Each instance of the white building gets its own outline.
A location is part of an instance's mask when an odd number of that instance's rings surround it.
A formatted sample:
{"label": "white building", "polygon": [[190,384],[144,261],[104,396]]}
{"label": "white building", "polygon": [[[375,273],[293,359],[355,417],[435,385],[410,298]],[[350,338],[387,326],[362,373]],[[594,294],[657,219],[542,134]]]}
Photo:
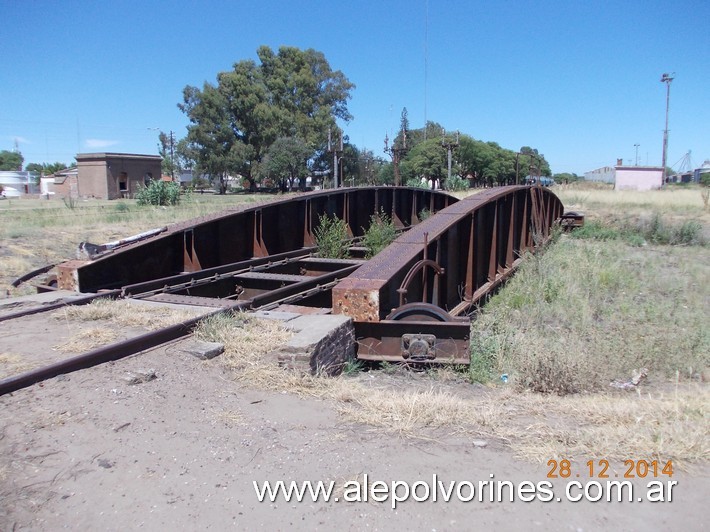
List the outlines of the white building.
{"label": "white building", "polygon": [[36,174],[32,172],[16,171],[0,171],[0,185],[3,189],[2,193],[4,197],[11,198],[21,197],[26,194],[32,194],[37,192],[37,185],[35,184]]}
{"label": "white building", "polygon": [[637,166],[622,166],[622,159],[617,159],[617,165],[613,167],[607,166],[585,173],[585,180],[609,183],[614,185],[615,190],[650,190],[662,187],[663,171],[663,167]]}

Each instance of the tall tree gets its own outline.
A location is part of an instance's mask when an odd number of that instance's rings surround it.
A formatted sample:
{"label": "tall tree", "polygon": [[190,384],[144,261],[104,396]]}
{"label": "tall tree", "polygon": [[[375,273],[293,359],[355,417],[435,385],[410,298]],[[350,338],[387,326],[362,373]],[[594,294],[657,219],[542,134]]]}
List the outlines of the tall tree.
{"label": "tall tree", "polygon": [[20,152],[3,150],[0,153],[0,170],[5,171],[21,171],[24,159]]}
{"label": "tall tree", "polygon": [[178,106],[189,118],[187,141],[191,147],[200,170],[223,178],[229,173],[240,173],[253,184],[265,173],[259,170],[270,146],[280,137],[299,138],[313,154],[324,149],[328,127],[334,127],[337,119],[348,121],[352,118],[347,108],[347,101],[354,86],[340,71],[333,71],[322,53],[312,49],[302,50],[292,47],[281,47],[277,54],[265,45],[256,50],[260,63],[246,59],[235,64],[232,71],[218,73],[216,86],[206,82],[202,90],[188,86],[183,90],[183,102]]}
{"label": "tall tree", "polygon": [[307,160],[311,152],[303,141],[296,137],[280,137],[270,147],[267,153],[262,169],[264,175],[281,182],[281,188],[284,192],[288,181],[288,190],[293,190],[294,181],[298,179],[301,190],[305,189],[305,179],[308,173]]}
{"label": "tall tree", "polygon": [[31,163],[26,165],[25,170],[28,171],[36,172],[40,174],[48,175],[53,174],[61,170],[68,168],[68,165],[60,162],[56,162],[54,163]]}
{"label": "tall tree", "polygon": [[432,189],[436,186],[437,182],[441,186],[446,178],[447,174],[447,157],[446,152],[441,145],[441,138],[431,138],[416,145],[402,162],[401,167],[402,176],[407,180],[418,179],[422,178],[432,181]]}

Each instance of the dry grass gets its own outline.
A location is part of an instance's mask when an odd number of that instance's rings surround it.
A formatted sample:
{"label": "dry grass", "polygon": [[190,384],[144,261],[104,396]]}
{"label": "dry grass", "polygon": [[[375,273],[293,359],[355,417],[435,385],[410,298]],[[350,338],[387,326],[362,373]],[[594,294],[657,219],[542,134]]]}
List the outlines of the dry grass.
{"label": "dry grass", "polygon": [[[9,285],[15,278],[41,266],[75,258],[77,245],[83,240],[99,244],[119,239],[170,224],[214,213],[226,209],[259,203],[269,199],[269,195],[241,195],[235,196],[193,195],[178,206],[167,208],[145,206],[139,208],[134,200],[80,200],[74,209],[67,208],[61,200],[39,200],[25,199],[0,202],[0,256],[0,291],[9,290],[12,296],[23,295],[28,291],[22,286],[16,290]],[[8,269],[3,261],[5,257],[24,257],[27,262]],[[8,242],[14,247],[8,251]]]}
{"label": "dry grass", "polygon": [[107,327],[93,327],[76,333],[71,339],[63,343],[52,347],[62,352],[73,353],[82,353],[101,346],[106,345],[114,341],[119,337],[117,333],[114,329]]}
{"label": "dry grass", "polygon": [[675,389],[662,391],[642,388],[629,392],[565,397],[512,393],[501,401],[501,407],[507,410],[508,421],[497,429],[497,433],[507,439],[511,447],[519,457],[531,461],[542,462],[552,458],[584,459],[589,458],[603,458],[619,461],[626,459],[671,459],[682,464],[705,461],[710,458],[710,422],[707,408],[710,403],[710,391],[706,385],[680,384]]}
{"label": "dry grass", "polygon": [[552,190],[562,201],[567,211],[580,211],[592,219],[606,220],[615,219],[626,222],[650,217],[654,214],[661,213],[670,221],[678,223],[689,220],[697,221],[706,226],[710,225],[710,213],[704,206],[701,190],[696,187],[686,187],[670,186],[661,190],[641,191],[624,190],[616,191],[608,186],[589,183],[577,183],[566,186],[556,187]]}
{"label": "dry grass", "polygon": [[26,361],[25,355],[5,352],[0,354],[0,380],[35,368],[38,364]]}
{"label": "dry grass", "polygon": [[233,410],[223,410],[219,411],[215,410],[212,414],[216,422],[223,424],[229,427],[235,427],[242,426],[246,424],[246,419],[243,413],[240,410],[237,409]]}
{"label": "dry grass", "polygon": [[87,305],[65,307],[52,313],[51,317],[56,320],[79,321],[109,321],[113,324],[123,327],[129,327],[142,328],[150,330],[156,330],[180,323],[196,316],[204,312],[196,309],[176,309],[159,306],[137,304],[127,300],[120,300],[98,299]]}
{"label": "dry grass", "polygon": [[[232,370],[235,380],[252,387],[323,400],[332,404],[346,422],[369,426],[399,437],[414,438],[440,437],[441,433],[483,437],[505,442],[520,458],[540,462],[555,457],[583,460],[598,456],[618,461],[629,457],[670,459],[682,463],[707,460],[709,451],[705,443],[710,435],[707,416],[709,395],[706,385],[682,383],[668,392],[641,386],[640,393],[613,391],[591,395],[559,396],[518,391],[513,385],[502,388],[482,388],[476,393],[450,369],[408,376],[405,370],[386,375],[375,384],[369,378],[351,377],[324,378],[280,368],[269,354],[285,344],[293,333],[277,322],[259,320],[244,314],[211,317],[198,327],[198,338],[221,342],[226,346],[222,361]],[[242,418],[237,413],[231,422],[239,424]]]}
{"label": "dry grass", "polygon": [[[495,382],[501,372],[510,372],[511,384],[473,389],[448,368],[412,379],[397,372],[377,387],[363,377],[322,378],[279,368],[270,353],[284,345],[293,333],[276,322],[259,320],[243,315],[205,320],[197,332],[200,338],[224,343],[226,353],[220,358],[239,382],[250,386],[322,400],[333,405],[344,420],[403,437],[425,437],[445,432],[497,439],[508,444],[520,458],[539,462],[555,457],[582,460],[597,457],[612,460],[655,458],[685,462],[708,461],[708,386],[695,380],[708,363],[709,341],[704,318],[710,314],[708,288],[710,249],[695,247],[632,247],[622,243],[565,239],[527,266],[529,277],[517,275],[501,293],[503,303],[492,304],[481,320],[477,348]],[[103,242],[200,214],[154,209],[120,212],[114,203],[78,214],[67,209],[39,214],[27,207],[21,220],[0,228],[0,240],[12,238],[12,257],[31,257],[22,250],[45,248],[46,257],[69,258],[79,240]],[[681,220],[698,219],[707,228],[707,217],[698,190],[674,188],[646,193],[612,191],[598,186],[555,187],[567,209],[581,209],[589,216],[601,218],[623,213],[639,217],[658,212]],[[162,315],[155,308],[125,307],[126,302],[104,302],[55,312],[58,320],[110,320],[120,326],[160,326],[184,320],[186,316]],[[571,392],[592,381],[595,393],[562,396],[524,391],[522,375],[554,383],[569,383]],[[651,370],[650,383],[628,393],[608,388],[609,379],[628,377],[631,370],[645,364]],[[241,411],[214,412],[217,421],[237,425],[243,423]],[[520,367],[511,365],[517,353]],[[59,226],[68,230],[57,238]],[[677,383],[668,384],[677,371]]]}
{"label": "dry grass", "polygon": [[[346,393],[330,394],[332,398],[338,400],[337,409],[348,421],[373,426],[401,436],[413,437],[425,434],[427,430],[444,428],[453,432],[492,432],[504,419],[495,403],[478,404],[476,408],[472,408],[471,402],[462,399],[451,392],[433,388],[424,391],[408,390],[396,393],[390,389],[372,389],[351,382]],[[331,385],[331,393],[337,388]]]}

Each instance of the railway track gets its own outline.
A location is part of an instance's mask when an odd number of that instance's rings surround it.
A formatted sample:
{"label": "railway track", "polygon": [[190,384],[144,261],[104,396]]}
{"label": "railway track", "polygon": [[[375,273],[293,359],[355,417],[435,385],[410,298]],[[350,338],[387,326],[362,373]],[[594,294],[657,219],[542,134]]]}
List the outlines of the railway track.
{"label": "railway track", "polygon": [[[199,272],[125,286],[121,289],[110,290],[95,294],[74,297],[54,303],[0,315],[0,323],[25,317],[55,311],[68,306],[85,305],[99,299],[113,299],[120,298],[190,306],[215,308],[205,314],[188,319],[180,323],[109,344],[5,379],[0,380],[0,396],[54,377],[132,355],[190,335],[200,320],[222,313],[276,309],[281,305],[289,305],[290,311],[301,305],[312,306],[327,304],[330,292],[337,282],[357,269],[365,261],[360,259],[326,259],[315,256],[315,247],[240,262]],[[233,295],[222,298],[206,297],[217,289],[222,294],[226,284]]]}
{"label": "railway track", "polygon": [[[66,304],[86,304],[100,297],[122,298],[212,308],[208,315],[238,311],[272,310],[288,304],[289,310],[312,307],[353,318],[358,358],[369,360],[469,364],[470,312],[513,273],[526,255],[547,244],[555,224],[567,225],[584,223],[580,213],[563,214],[563,205],[553,193],[536,185],[493,188],[460,201],[440,192],[393,187],[345,189],[307,194],[287,200],[185,222],[106,247],[89,261],[72,260],[57,266],[58,288],[92,293],[43,309],[31,309],[0,317],[0,322],[54,309]],[[128,356],[190,334],[202,317],[122,341],[0,381],[0,395],[60,374]],[[354,259],[327,259],[316,256],[315,230],[323,216],[333,216],[345,222]],[[361,249],[358,244],[371,220],[382,212],[389,215],[401,233],[392,244],[368,262],[357,256]],[[57,287],[39,284],[38,290],[53,290]]]}

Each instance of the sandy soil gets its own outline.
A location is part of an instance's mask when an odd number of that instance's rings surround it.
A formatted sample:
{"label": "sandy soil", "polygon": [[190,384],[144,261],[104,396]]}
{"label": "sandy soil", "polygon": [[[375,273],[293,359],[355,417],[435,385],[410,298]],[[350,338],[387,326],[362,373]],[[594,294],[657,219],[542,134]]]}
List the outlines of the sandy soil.
{"label": "sandy soil", "polygon": [[[394,511],[388,502],[258,502],[252,481],[335,480],[340,488],[350,479],[394,481],[430,481],[434,473],[443,481],[509,480],[513,482],[545,480],[549,467],[515,460],[503,442],[489,440],[486,448],[477,447],[469,437],[430,430],[411,440],[344,422],[329,402],[246,388],[230,379],[218,358],[205,362],[181,352],[175,343],[116,362],[72,373],[0,398],[0,530],[123,530],[141,528],[148,530],[236,529],[241,530],[455,530],[491,528],[497,530],[541,529],[562,530],[703,530],[707,525],[708,468],[676,473],[672,503],[628,502],[530,502],[404,502]],[[41,338],[32,341],[22,334],[3,335],[2,351],[47,350],[52,331],[44,330]],[[147,369],[155,370],[156,380],[129,385],[127,375]],[[477,393],[456,383],[451,393]],[[554,481],[555,495],[563,495],[563,480]],[[393,379],[385,375],[366,374],[359,379]]]}

